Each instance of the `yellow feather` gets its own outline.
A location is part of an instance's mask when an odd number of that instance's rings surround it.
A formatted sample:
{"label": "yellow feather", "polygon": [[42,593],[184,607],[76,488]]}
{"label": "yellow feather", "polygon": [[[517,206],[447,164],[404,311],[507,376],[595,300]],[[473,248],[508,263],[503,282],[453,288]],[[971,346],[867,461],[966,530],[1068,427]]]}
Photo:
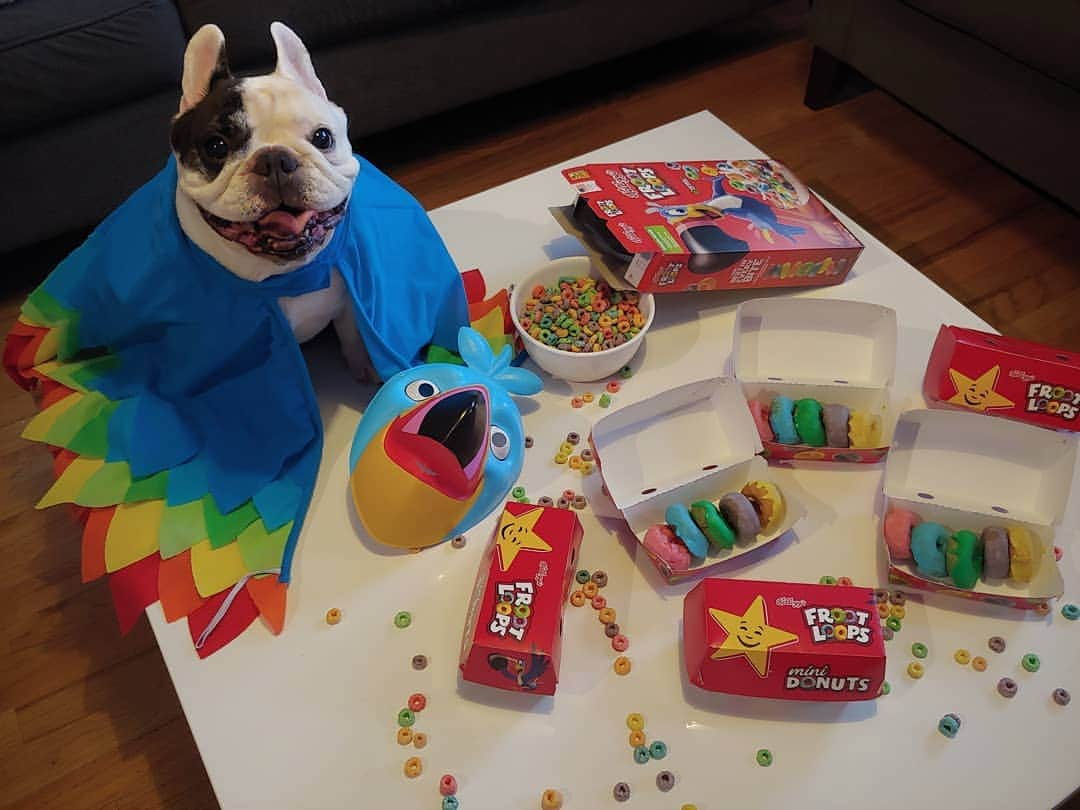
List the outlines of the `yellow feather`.
{"label": "yellow feather", "polygon": [[197,590],[201,596],[208,597],[231,587],[248,573],[242,557],[238,543],[232,542],[218,549],[213,549],[209,540],[204,540],[191,547],[191,567]]}
{"label": "yellow feather", "polygon": [[84,395],[77,392],[65,397],[39,413],[29,422],[21,434],[22,438],[33,441],[44,441],[46,435],[58,418],[81,401]]}
{"label": "yellow feather", "polygon": [[104,459],[95,459],[78,457],[69,465],[36,505],[36,509],[43,509],[62,503],[74,503],[76,497],[86,483],[104,464]]}
{"label": "yellow feather", "polygon": [[158,550],[158,528],[166,506],[164,500],[156,499],[117,506],[106,535],[105,552],[106,570],[111,573],[143,559]]}

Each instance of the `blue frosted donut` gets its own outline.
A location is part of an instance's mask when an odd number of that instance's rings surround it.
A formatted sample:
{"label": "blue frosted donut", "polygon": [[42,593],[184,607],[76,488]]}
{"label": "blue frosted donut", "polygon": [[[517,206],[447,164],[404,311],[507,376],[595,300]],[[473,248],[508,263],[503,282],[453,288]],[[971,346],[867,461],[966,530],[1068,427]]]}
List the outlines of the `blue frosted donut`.
{"label": "blue frosted donut", "polygon": [[773,398],[770,408],[769,421],[775,435],[775,441],[784,444],[799,444],[799,437],[795,427],[794,418],[794,400],[782,395]]}
{"label": "blue frosted donut", "polygon": [[947,574],[945,550],[951,531],[939,523],[927,521],[912,528],[911,535],[911,552],[919,572],[926,576],[944,578]]}
{"label": "blue frosted donut", "polygon": [[695,523],[687,506],[681,503],[676,503],[669,506],[665,512],[665,522],[674,530],[676,535],[683,543],[693,558],[700,560],[706,557],[708,546],[708,541],[705,535]]}

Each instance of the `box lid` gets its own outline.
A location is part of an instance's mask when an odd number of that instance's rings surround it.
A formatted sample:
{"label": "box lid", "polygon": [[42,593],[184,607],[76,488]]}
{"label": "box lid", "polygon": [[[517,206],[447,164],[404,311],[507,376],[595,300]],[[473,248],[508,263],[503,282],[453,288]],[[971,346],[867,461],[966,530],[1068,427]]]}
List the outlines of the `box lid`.
{"label": "box lid", "polygon": [[963,411],[911,410],[900,415],[885,469],[884,491],[888,497],[917,502],[929,502],[988,516],[1006,516],[1019,521],[1048,527],[1061,521],[1071,492],[1077,448],[1076,436]]}
{"label": "box lid", "polygon": [[627,405],[599,420],[593,427],[592,438],[603,465],[604,481],[616,506],[623,511],[682,486],[718,475],[732,466],[749,460],[762,450],[759,436],[737,382],[731,378],[712,378],[679,386],[637,403]]}
{"label": "box lid", "polygon": [[890,387],[895,373],[897,338],[896,312],[890,308],[865,302],[800,297],[756,299],[738,305],[733,350],[735,376],[745,382],[790,382],[823,385],[842,385],[879,389]]}

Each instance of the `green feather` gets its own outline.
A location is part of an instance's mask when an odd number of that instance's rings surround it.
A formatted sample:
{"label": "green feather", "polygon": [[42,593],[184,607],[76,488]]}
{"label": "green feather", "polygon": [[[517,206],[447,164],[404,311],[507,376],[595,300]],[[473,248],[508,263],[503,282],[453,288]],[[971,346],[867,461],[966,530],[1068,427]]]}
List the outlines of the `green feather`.
{"label": "green feather", "polygon": [[124,497],[124,502],[128,503],[156,499],[166,499],[168,470],[164,470],[158,473],[141,478],[133,479]]}
{"label": "green feather", "polygon": [[262,521],[258,519],[237,536],[237,540],[242,558],[246,567],[249,572],[262,571],[281,567],[284,551],[293,522],[291,521],[273,532],[268,533]]}
{"label": "green feather", "polygon": [[88,424],[97,417],[100,413],[111,402],[105,396],[97,392],[91,392],[84,395],[80,401],[60,415],[46,433],[45,442],[53,445],[67,448],[78,433]]}
{"label": "green feather", "polygon": [[128,463],[124,461],[105,463],[101,468],[90,477],[76,496],[75,501],[77,505],[89,507],[103,507],[115,505],[121,503],[131,483],[130,467]]}
{"label": "green feather", "polygon": [[94,458],[105,458],[108,451],[108,430],[109,422],[119,403],[110,401],[75,434],[67,445],[68,449],[82,456]]}
{"label": "green feather", "polygon": [[158,537],[161,557],[167,559],[180,553],[206,538],[207,534],[201,501],[196,500],[185,504],[166,508],[161,521]]}
{"label": "green feather", "polygon": [[236,509],[229,513],[223,514],[219,511],[211,495],[206,495],[202,500],[205,524],[212,548],[219,548],[235,540],[241,532],[258,518],[258,514],[253,502],[249,500]]}

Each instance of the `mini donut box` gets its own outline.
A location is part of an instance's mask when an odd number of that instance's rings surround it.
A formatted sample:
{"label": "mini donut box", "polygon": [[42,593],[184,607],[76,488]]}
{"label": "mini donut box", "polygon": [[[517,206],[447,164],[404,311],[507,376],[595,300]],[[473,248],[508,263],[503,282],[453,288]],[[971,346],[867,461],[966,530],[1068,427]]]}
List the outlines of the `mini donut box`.
{"label": "mini donut box", "polygon": [[[969,530],[979,534],[988,526],[1023,526],[1037,538],[1040,550],[1038,568],[1028,584],[1007,580],[988,581],[980,577],[973,589],[957,588],[951,580],[922,576],[911,560],[894,560],[885,543],[890,581],[921,590],[1022,609],[1035,609],[1050,599],[1061,596],[1065,588],[1053,551],[1056,528],[1062,519],[1072,489],[1077,450],[1076,436],[965,411],[943,410],[909,410],[899,416],[891,451],[884,467],[884,515],[893,505],[912,511],[924,521],[935,521],[953,531]],[[880,520],[879,539],[884,543],[884,519]]]}
{"label": "mini donut box", "polygon": [[[760,455],[761,442],[737,381],[732,378],[718,377],[685,384],[621,408],[595,422],[590,439],[607,492],[640,543],[651,525],[665,523],[665,510],[672,504],[706,500],[717,501],[725,494],[739,490],[752,480],[771,480],[767,463]],[[743,554],[756,551],[789,531],[806,513],[801,502],[781,486],[786,508],[783,520],[767,534],[759,534],[755,542],[722,551],[685,572],[673,572],[668,564],[646,550],[650,560],[669,584],[710,571]]]}
{"label": "mini donut box", "polygon": [[869,448],[835,448],[764,441],[765,456],[771,461],[812,461],[838,463],[877,463],[886,456],[897,415],[891,404],[891,388],[895,374],[897,339],[896,311],[884,306],[849,300],[798,297],[754,299],[741,303],[737,309],[733,349],[734,376],[739,380],[747,401],[756,399],[766,406],[779,394],[795,399],[812,398],[824,405],[835,404],[879,416],[882,424],[881,446]]}

